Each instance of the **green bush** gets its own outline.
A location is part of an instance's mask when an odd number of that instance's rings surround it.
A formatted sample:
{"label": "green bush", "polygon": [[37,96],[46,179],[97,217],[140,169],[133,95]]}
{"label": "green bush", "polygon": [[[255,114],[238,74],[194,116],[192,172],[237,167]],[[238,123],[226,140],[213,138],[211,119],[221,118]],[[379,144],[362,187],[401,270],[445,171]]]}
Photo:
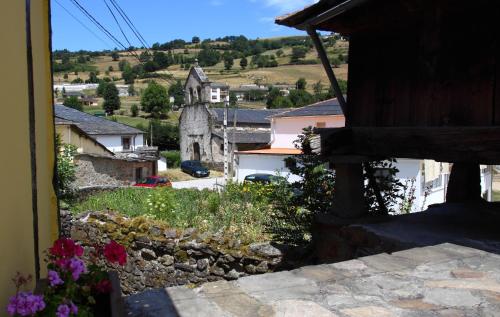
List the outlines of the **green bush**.
{"label": "green bush", "polygon": [[165,158],[167,161],[167,167],[170,168],[179,168],[181,163],[181,158],[180,151],[165,151],[161,153],[161,156]]}

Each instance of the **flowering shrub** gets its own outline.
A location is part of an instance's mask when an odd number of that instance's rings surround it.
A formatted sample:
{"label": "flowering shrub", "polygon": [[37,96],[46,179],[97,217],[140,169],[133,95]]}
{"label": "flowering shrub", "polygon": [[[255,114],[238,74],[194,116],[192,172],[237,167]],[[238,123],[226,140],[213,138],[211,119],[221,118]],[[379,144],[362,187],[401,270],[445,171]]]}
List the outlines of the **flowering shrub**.
{"label": "flowering shrub", "polygon": [[20,288],[31,281],[31,277],[25,278],[18,274],[14,280],[16,287],[16,295],[10,298],[7,311],[10,316],[54,316],[59,317],[82,316],[93,316],[98,297],[112,292],[111,284],[103,264],[107,261],[110,264],[126,265],[127,256],[125,248],[121,245],[113,241],[104,246],[96,246],[94,251],[89,254],[91,263],[87,266],[82,259],[85,250],[71,239],[61,238],[54,243],[47,253],[47,287],[42,294],[34,294],[30,292],[21,292]]}

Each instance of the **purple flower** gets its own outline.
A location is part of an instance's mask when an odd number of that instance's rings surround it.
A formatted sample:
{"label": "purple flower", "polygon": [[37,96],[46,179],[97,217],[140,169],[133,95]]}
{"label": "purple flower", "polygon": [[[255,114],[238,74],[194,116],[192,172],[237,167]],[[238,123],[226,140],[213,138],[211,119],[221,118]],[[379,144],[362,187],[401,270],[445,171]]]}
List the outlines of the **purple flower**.
{"label": "purple flower", "polygon": [[77,315],[78,313],[78,307],[72,302],[70,302],[70,308],[71,314]]}
{"label": "purple flower", "polygon": [[65,304],[62,304],[58,306],[56,314],[57,317],[67,317],[69,316],[71,311],[69,306]]}
{"label": "purple flower", "polygon": [[44,310],[46,305],[41,295],[34,295],[30,292],[22,292],[12,297],[11,296],[7,309],[8,314],[12,316],[16,315],[23,316],[33,316],[38,312]]}
{"label": "purple flower", "polygon": [[79,259],[75,258],[72,258],[68,263],[68,268],[70,272],[71,270],[73,280],[76,281],[78,280],[81,274],[86,272],[86,267],[83,261]]}
{"label": "purple flower", "polygon": [[62,280],[57,272],[52,270],[49,270],[48,273],[48,278],[50,285],[51,286],[53,287],[64,284],[64,281]]}

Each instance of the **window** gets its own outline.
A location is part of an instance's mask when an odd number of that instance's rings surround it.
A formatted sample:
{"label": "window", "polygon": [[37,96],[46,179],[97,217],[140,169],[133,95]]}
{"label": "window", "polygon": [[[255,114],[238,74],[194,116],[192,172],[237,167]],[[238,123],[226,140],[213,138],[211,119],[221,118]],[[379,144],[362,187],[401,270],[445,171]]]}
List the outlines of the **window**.
{"label": "window", "polygon": [[217,94],[218,90],[215,88],[213,88],[212,91],[213,94]]}
{"label": "window", "polygon": [[316,128],[326,128],[326,122],[317,122],[316,124]]}
{"label": "window", "polygon": [[131,138],[129,137],[122,137],[122,145],[123,151],[127,151],[131,149]]}
{"label": "window", "polygon": [[219,98],[215,95],[212,95],[212,100],[216,100]]}
{"label": "window", "polygon": [[224,152],[224,143],[221,143],[220,146],[220,151],[223,152]]}

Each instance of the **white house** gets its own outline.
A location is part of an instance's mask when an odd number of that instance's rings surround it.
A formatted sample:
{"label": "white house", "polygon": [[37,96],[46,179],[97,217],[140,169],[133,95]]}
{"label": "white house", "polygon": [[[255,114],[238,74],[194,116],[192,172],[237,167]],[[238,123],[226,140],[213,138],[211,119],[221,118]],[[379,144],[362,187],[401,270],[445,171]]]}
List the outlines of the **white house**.
{"label": "white house", "polygon": [[82,130],[98,142],[103,145],[109,150],[114,153],[127,152],[133,152],[145,145],[144,140],[144,132],[140,130],[123,124],[98,117],[61,105],[55,105],[54,108],[56,117],[72,122]]}
{"label": "white house", "polygon": [[294,181],[298,179],[296,175],[291,174],[284,160],[289,156],[301,154],[294,146],[294,142],[303,131],[303,129],[309,126],[320,128],[344,127],[345,123],[345,118],[336,99],[331,99],[326,101],[321,102],[300,108],[291,109],[277,114],[270,117],[271,121],[271,140],[268,148],[264,149],[247,151],[240,151],[236,153],[236,180],[242,182],[247,175],[259,173],[272,174],[278,172],[283,176],[288,177],[290,181]]}
{"label": "white house", "polygon": [[210,82],[210,103],[219,103],[224,102],[229,95],[229,86],[226,84],[212,82],[211,84]]}
{"label": "white house", "polygon": [[[237,166],[235,177],[237,181],[243,181],[247,175],[260,173],[271,174],[279,173],[293,182],[297,179],[297,175],[292,175],[286,165],[284,159],[301,153],[294,146],[294,142],[306,127],[325,128],[343,127],[346,122],[337,99],[331,99],[316,104],[279,113],[271,117],[271,142],[267,149],[237,152],[236,161]],[[448,181],[451,168],[450,164],[437,162],[430,160],[398,159],[395,166],[399,171],[395,177],[408,187],[407,194],[412,192],[414,196],[413,212],[424,210],[431,204],[441,203],[445,202]],[[482,166],[481,175],[481,183],[483,191],[483,197],[491,201],[492,189],[492,173],[490,167]]]}

